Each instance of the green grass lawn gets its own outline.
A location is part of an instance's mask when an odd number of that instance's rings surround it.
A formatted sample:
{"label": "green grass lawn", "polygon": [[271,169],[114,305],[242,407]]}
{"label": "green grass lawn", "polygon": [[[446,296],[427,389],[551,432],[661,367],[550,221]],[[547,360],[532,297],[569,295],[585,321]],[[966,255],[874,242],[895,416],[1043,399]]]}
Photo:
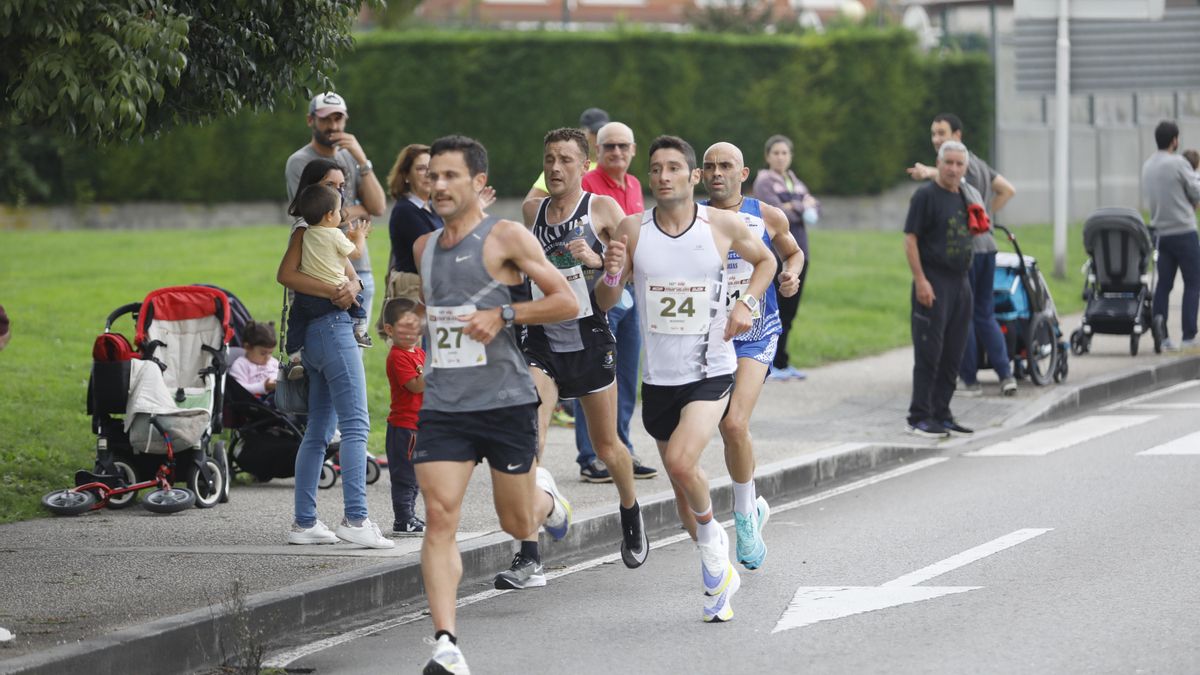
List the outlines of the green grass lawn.
{"label": "green grass lawn", "polygon": [[[74,470],[92,467],[95,440],[84,407],[92,343],[108,313],[122,304],[138,301],[155,288],[188,283],[215,283],[234,292],[258,320],[278,320],[282,290],[273,279],[287,232],[282,227],[263,226],[213,230],[13,232],[0,233],[4,253],[0,267],[0,300],[13,321],[13,339],[0,358],[0,523],[42,515],[39,499],[44,492],[71,485]],[[909,276],[899,232],[815,232],[811,236],[812,266],[790,344],[796,365],[807,366],[868,355],[909,343]],[[389,393],[384,368],[386,349],[377,347],[366,352],[368,397],[372,418],[371,452],[383,453]],[[1067,313],[1080,309],[1078,268],[1083,259],[1078,226],[1072,230],[1068,281],[1049,280],[1060,312]],[[1051,268],[1051,228],[1038,225],[1017,230],[1023,249]],[[374,269],[383,270],[388,252],[386,235],[375,235],[372,248]],[[132,338],[133,328],[126,317],[114,328]]]}

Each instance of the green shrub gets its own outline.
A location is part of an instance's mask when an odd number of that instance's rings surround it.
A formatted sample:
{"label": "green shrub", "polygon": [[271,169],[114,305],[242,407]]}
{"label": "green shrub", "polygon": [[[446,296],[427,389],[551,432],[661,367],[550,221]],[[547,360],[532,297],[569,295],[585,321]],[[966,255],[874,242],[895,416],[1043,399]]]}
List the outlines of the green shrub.
{"label": "green shrub", "polygon": [[[621,29],[603,33],[425,31],[363,34],[334,79],[350,108],[350,131],[359,137],[382,179],[401,146],[455,132],[477,137],[489,148],[491,184],[504,196],[523,196],[539,171],[540,141],[546,130],[575,123],[582,109],[597,105],[633,128],[644,151],[634,159],[634,175],[645,177],[648,145],[655,135],[670,132],[690,140],[700,153],[712,142],[725,139],[743,148],[750,167],[762,166],[762,144],[769,135],[783,132],[796,142],[796,170],[817,194],[877,193],[903,178],[902,166],[929,157],[928,121],[943,108],[957,111],[971,130],[991,129],[991,77],[990,63],[979,57],[924,57],[915,49],[910,35],[901,29],[835,30],[825,34],[758,36],[665,33]],[[294,101],[272,114],[244,115],[202,127],[176,130],[145,143],[63,152],[52,200],[93,199],[104,201],[157,200],[212,202],[284,198],[283,166],[287,156],[309,139],[304,123],[305,101]],[[989,135],[975,131],[971,138],[977,152]]]}

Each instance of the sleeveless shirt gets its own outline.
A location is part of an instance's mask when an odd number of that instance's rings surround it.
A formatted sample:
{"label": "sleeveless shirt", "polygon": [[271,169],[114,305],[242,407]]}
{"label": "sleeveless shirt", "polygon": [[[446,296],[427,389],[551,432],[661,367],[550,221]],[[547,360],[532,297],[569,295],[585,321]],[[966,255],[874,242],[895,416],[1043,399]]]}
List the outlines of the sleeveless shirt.
{"label": "sleeveless shirt", "polygon": [[[538,397],[513,328],[505,327],[483,348],[487,364],[464,367],[437,367],[434,355],[440,344],[455,345],[455,336],[435,327],[432,319],[436,309],[473,305],[481,311],[513,302],[509,287],[492,278],[485,267],[483,259],[484,243],[500,218],[488,216],[459,242],[445,249],[439,241],[446,230],[440,229],[431,234],[423,252],[420,271],[425,302],[431,318],[426,324],[426,336],[429,345],[423,408],[445,412],[467,412],[510,407],[537,402]],[[459,334],[461,341],[479,344]]]}
{"label": "sleeveless shirt", "polygon": [[[761,299],[760,316],[754,319],[751,328],[733,338],[739,342],[753,342],[782,332],[782,325],[779,314],[775,283],[770,283]],[[773,251],[771,239],[762,216],[761,201],[752,197],[744,197],[737,214],[756,236],[760,237],[769,250]],[[748,275],[754,268],[731,249],[727,254],[726,279],[730,286],[727,299],[727,309],[731,309],[738,298],[732,296],[735,284],[735,275],[748,280]],[[764,264],[776,264],[773,259]],[[704,200],[702,204],[708,205],[710,201]]]}

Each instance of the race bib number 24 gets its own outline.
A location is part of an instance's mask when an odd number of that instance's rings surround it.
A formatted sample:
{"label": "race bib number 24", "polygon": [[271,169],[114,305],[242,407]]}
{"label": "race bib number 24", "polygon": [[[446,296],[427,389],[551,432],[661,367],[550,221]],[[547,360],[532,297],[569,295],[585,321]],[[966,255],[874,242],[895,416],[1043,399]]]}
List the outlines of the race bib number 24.
{"label": "race bib number 24", "polygon": [[710,282],[706,280],[695,281],[662,279],[650,279],[647,286],[646,297],[648,306],[646,312],[649,322],[649,331],[655,333],[681,335],[701,335],[708,332],[710,325]]}

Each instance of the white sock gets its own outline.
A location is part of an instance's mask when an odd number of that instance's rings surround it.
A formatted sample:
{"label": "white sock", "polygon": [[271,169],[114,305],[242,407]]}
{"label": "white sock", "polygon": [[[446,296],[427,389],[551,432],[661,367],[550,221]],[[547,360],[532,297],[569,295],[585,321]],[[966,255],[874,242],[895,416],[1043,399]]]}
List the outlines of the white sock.
{"label": "white sock", "polygon": [[752,479],[745,483],[740,483],[733,480],[734,502],[734,512],[746,515],[750,515],[754,513],[756,508],[756,494],[754,481]]}
{"label": "white sock", "polygon": [[[703,513],[692,512],[697,518],[697,542],[702,545],[718,542],[720,538],[720,526],[712,515],[712,508],[711,507]],[[699,519],[709,515],[709,521],[701,523]]]}

